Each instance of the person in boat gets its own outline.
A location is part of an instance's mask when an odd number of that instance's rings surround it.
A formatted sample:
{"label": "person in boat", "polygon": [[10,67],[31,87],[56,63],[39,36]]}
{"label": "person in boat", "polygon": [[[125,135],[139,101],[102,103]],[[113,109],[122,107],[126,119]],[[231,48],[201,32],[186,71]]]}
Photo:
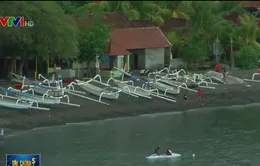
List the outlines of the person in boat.
{"label": "person in boat", "polygon": [[166,153],[166,155],[172,155],[172,154],[171,150],[167,150]]}
{"label": "person in boat", "polygon": [[160,155],[160,146],[159,146],[155,149],[154,154]]}

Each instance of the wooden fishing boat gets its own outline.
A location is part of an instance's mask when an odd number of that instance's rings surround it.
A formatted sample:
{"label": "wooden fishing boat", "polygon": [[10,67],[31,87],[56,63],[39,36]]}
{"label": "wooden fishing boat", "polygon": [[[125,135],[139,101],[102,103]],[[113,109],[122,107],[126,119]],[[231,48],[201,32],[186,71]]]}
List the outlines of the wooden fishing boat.
{"label": "wooden fishing boat", "polygon": [[18,90],[16,90],[12,88],[8,88],[7,90],[9,90],[13,93],[12,94],[23,100],[26,100],[31,99],[38,102],[40,104],[47,105],[51,105],[60,104],[60,98],[52,98],[46,95],[41,96],[36,94],[26,93],[29,91],[25,90],[26,91],[22,92]]}
{"label": "wooden fishing boat", "polygon": [[170,96],[167,95],[166,92],[162,95],[159,93],[158,89],[152,89],[150,88],[154,86],[149,82],[145,81],[144,81],[138,78],[133,75],[126,72],[125,71],[115,67],[113,68],[119,71],[123,74],[122,79],[123,81],[123,76],[126,75],[130,77],[131,79],[143,84],[142,87],[143,90],[145,86],[146,87],[149,88],[150,93],[151,91],[151,96],[159,98],[165,100],[172,102],[176,102],[176,99],[174,99]]}
{"label": "wooden fishing boat", "polygon": [[[102,88],[98,86],[91,84],[92,80],[85,82],[77,80],[76,79],[77,84],[83,89],[92,94],[101,98],[111,99],[113,100],[118,99],[119,95],[118,91],[113,88],[109,86],[107,86],[104,88]],[[100,84],[101,86],[105,84]]]}
{"label": "wooden fishing boat", "polygon": [[42,95],[46,94],[47,92],[48,96],[57,97],[62,97],[64,94],[64,90],[60,88],[56,87],[49,86],[43,85],[36,85],[31,88],[33,89],[35,93]]}
{"label": "wooden fishing boat", "polygon": [[29,80],[24,80],[24,77],[16,74],[14,73],[10,73],[9,77],[11,81],[11,82],[21,84],[29,85],[30,84]]}
{"label": "wooden fishing boat", "polygon": [[130,82],[128,81],[121,81],[114,79],[113,78],[114,83],[120,88],[126,92],[128,92],[129,90],[129,92],[134,94],[135,95],[143,97],[150,98],[151,92],[152,91],[148,90],[142,88],[138,86],[134,86],[133,83],[133,81],[132,83],[131,81],[132,85],[126,84]]}
{"label": "wooden fishing boat", "polygon": [[[168,85],[182,86],[184,82],[172,80],[164,79],[160,79],[160,83],[161,82]],[[184,84],[186,84],[188,88],[194,88],[198,87],[198,84],[193,82],[189,82],[191,81],[188,82]]]}
{"label": "wooden fishing boat", "polygon": [[4,99],[0,99],[0,106],[3,107],[11,109],[24,110],[30,109],[32,105],[32,104],[28,102],[24,102],[20,101],[22,102],[16,101],[15,102],[12,100]]}
{"label": "wooden fishing boat", "polygon": [[152,87],[157,89],[163,92],[165,93],[163,94],[169,94],[176,95],[180,93],[180,89],[179,87],[175,87],[167,83],[166,82],[159,79],[153,80],[155,79],[147,79],[152,82]]}
{"label": "wooden fishing boat", "polygon": [[50,108],[39,107],[39,103],[35,100],[29,98],[25,98],[23,99],[13,96],[8,96],[7,94],[13,93],[9,90],[4,88],[0,88],[1,91],[5,93],[5,95],[0,94],[0,107],[6,107],[6,108],[22,110],[29,109],[50,110],[48,109]]}

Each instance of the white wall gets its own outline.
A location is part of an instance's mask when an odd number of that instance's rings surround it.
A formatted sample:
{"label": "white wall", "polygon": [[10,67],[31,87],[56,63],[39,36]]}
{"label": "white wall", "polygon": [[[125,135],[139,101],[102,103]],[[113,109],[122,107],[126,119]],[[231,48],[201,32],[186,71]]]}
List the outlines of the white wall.
{"label": "white wall", "polygon": [[164,52],[165,52],[164,48],[146,48],[145,51],[145,68],[147,69],[149,69],[154,68],[152,69],[163,68],[164,66]]}

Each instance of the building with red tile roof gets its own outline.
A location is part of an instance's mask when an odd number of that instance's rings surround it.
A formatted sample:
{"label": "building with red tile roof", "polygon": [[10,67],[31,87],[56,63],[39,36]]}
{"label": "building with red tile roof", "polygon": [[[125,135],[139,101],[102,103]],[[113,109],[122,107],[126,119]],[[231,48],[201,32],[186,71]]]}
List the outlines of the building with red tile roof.
{"label": "building with red tile roof", "polygon": [[158,27],[146,27],[142,28],[136,28],[118,29],[114,29],[112,33],[112,42],[117,43],[123,47],[127,49],[134,49],[153,48],[162,48],[171,46],[171,44]]}
{"label": "building with red tile roof", "polygon": [[243,7],[246,8],[251,7],[255,8],[259,8],[260,6],[260,1],[239,1],[243,3]]}
{"label": "building with red tile roof", "polygon": [[[171,43],[167,39],[162,31],[157,27],[148,21],[129,21],[123,14],[115,12],[110,13],[105,13],[102,21],[107,24],[112,26],[111,40],[109,42],[107,50],[104,54],[104,56],[109,56],[112,62],[101,62],[101,68],[106,69],[101,72],[101,75],[118,75],[116,74],[111,74],[112,65],[115,66],[120,67],[122,62],[122,58],[126,56],[128,57],[128,68],[138,69],[151,68],[158,68],[168,66],[170,62],[171,47]],[[82,17],[75,17],[76,21],[81,25],[83,20],[86,26],[91,25],[92,19],[91,13],[85,19]],[[149,27],[143,27],[147,25]],[[106,57],[101,59],[107,59]]]}
{"label": "building with red tile roof", "polygon": [[167,34],[168,33],[174,29],[174,28],[178,28],[187,27],[190,25],[189,22],[189,20],[183,19],[173,18],[171,18],[167,20],[166,19],[163,25],[161,26],[160,27],[163,32]]}
{"label": "building with red tile roof", "polygon": [[[129,19],[122,14],[123,13],[117,12],[106,12],[108,13],[104,13],[104,15],[102,19],[102,22],[111,26],[113,29],[118,28],[130,28],[134,27],[132,23],[128,20]],[[78,24],[85,24],[86,27],[92,23],[92,14],[88,14],[87,16],[74,16],[75,19]]]}
{"label": "building with red tile roof", "polygon": [[148,27],[144,28],[134,28],[118,29],[114,29],[111,35],[111,41],[108,49],[105,53],[105,55],[114,56],[126,55],[131,53],[130,58],[130,62],[133,62],[129,65],[136,69],[150,68],[157,67],[164,67],[166,61],[166,65],[170,59],[170,52],[171,44],[158,27]]}
{"label": "building with red tile roof", "polygon": [[[260,1],[240,1],[242,4],[243,8],[247,10],[250,13],[259,18],[260,17],[260,13],[258,12],[258,8],[260,8]],[[227,19],[231,21],[235,24],[239,26],[240,25],[240,21],[239,16],[241,16],[237,13],[231,13],[228,17],[227,15]]]}

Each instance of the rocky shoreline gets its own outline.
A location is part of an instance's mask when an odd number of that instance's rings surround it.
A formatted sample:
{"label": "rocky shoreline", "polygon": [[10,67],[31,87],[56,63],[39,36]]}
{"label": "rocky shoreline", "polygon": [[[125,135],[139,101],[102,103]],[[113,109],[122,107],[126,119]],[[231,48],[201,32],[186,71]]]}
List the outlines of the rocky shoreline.
{"label": "rocky shoreline", "polygon": [[[202,89],[203,95],[203,106],[202,106],[196,93],[184,90],[177,96],[177,103],[171,102],[157,98],[149,99],[132,97],[125,94],[120,94],[119,99],[115,101],[105,101],[111,104],[108,106],[77,97],[71,96],[71,103],[76,103],[81,105],[81,107],[72,107],[64,105],[53,106],[50,111],[31,110],[19,111],[10,110],[1,108],[0,115],[0,127],[4,127],[8,131],[32,129],[33,128],[60,125],[68,123],[83,122],[93,120],[100,120],[110,118],[122,117],[137,116],[143,114],[159,113],[164,112],[182,111],[205,107],[219,107],[237,105],[242,105],[260,102],[259,95],[260,88],[259,83],[250,83],[251,87],[245,86],[248,84],[234,84],[216,85],[216,90],[208,89]],[[183,96],[185,92],[187,94],[188,100],[184,100]]]}

